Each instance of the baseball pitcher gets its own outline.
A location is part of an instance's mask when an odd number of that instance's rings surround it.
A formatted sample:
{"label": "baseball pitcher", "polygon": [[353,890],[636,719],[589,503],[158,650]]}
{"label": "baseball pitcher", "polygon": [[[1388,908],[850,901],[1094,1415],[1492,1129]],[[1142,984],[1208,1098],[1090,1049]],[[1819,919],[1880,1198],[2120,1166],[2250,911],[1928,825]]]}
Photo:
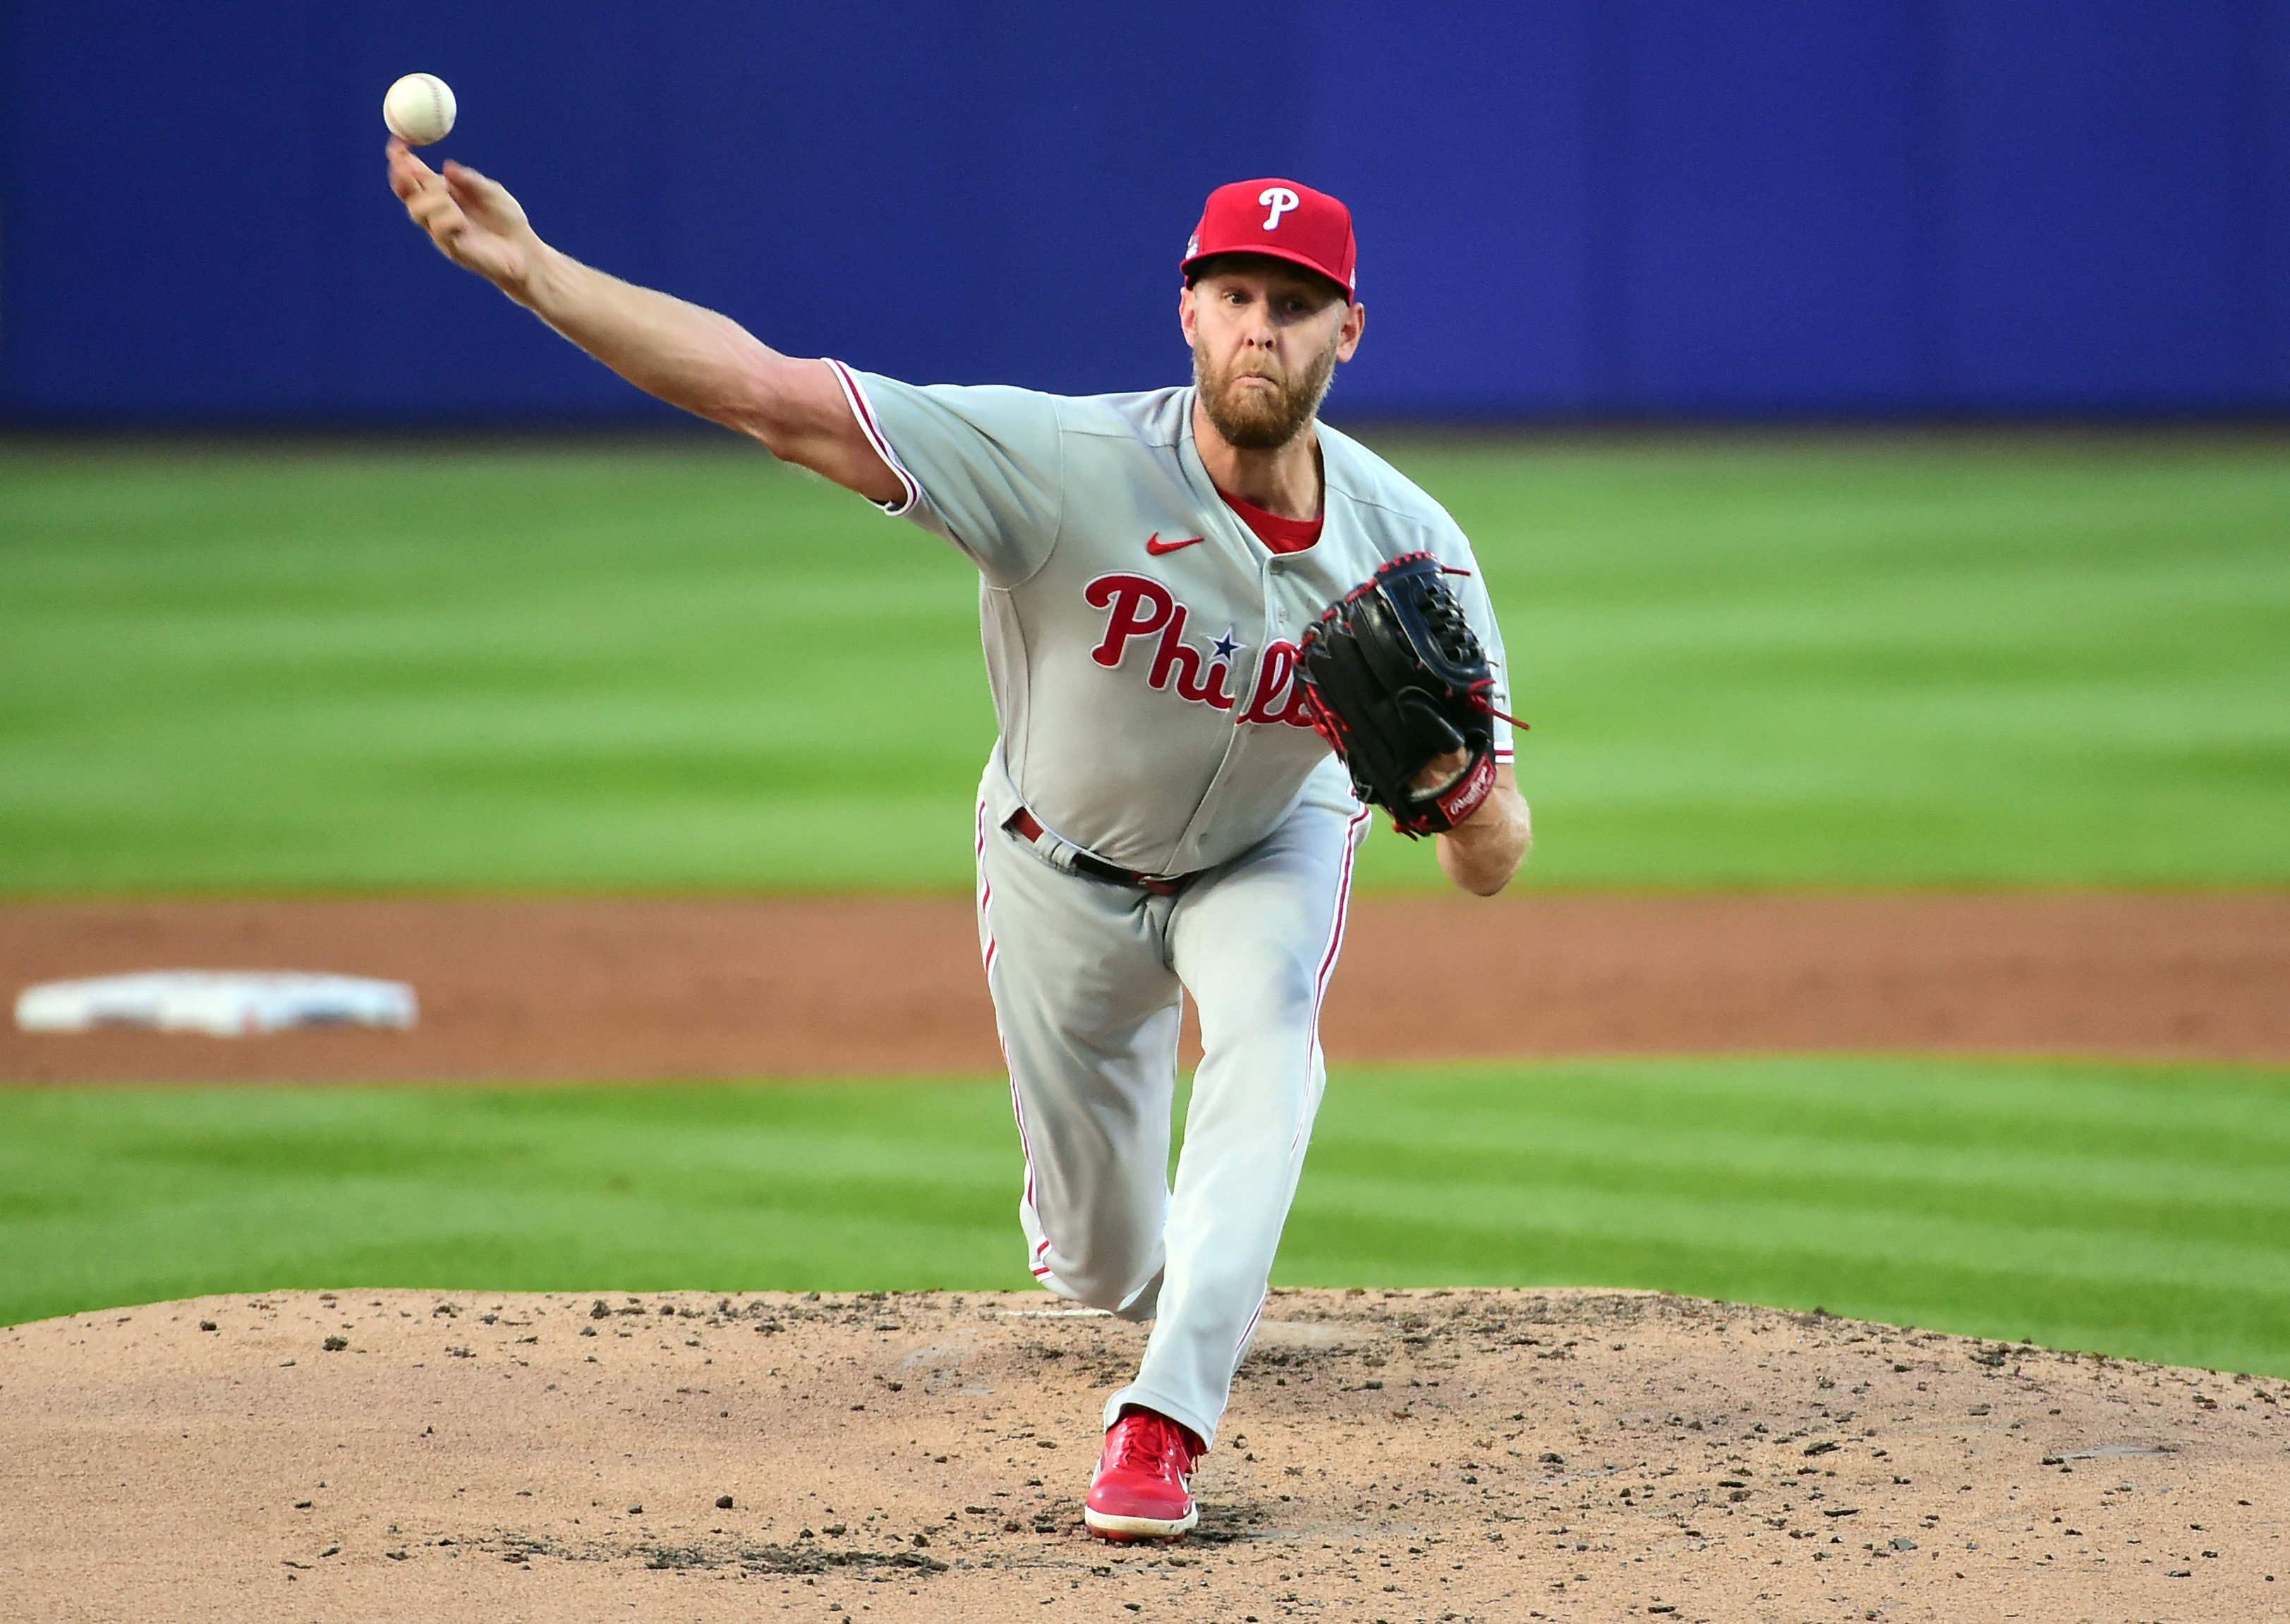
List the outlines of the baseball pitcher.
{"label": "baseball pitcher", "polygon": [[[978,925],[1026,1164],[1019,1214],[1033,1276],[1057,1295],[1153,1325],[1136,1379],[1107,1399],[1103,1450],[1085,1501],[1088,1528],[1106,1540],[1176,1538],[1197,1520],[1188,1479],[1214,1436],[1258,1317],[1325,1080],[1317,1020],[1341,941],[1354,856],[1376,805],[1405,834],[1433,836],[1441,868],[1465,891],[1490,896],[1509,883],[1530,844],[1529,812],[1516,789],[1501,636],[1468,540],[1440,506],[1361,445],[1316,420],[1333,372],[1362,342],[1351,217],[1338,200],[1286,179],[1248,180],[1213,191],[1182,258],[1179,322],[1195,358],[1192,387],[1080,398],[998,387],[921,386],[773,351],[730,319],[581,265],[543,243],[502,186],[452,162],[436,173],[395,140],[387,151],[392,188],[438,247],[643,390],[742,433],[944,540],[974,564],[998,739],[981,775],[975,819]],[[1182,998],[1197,1001],[1204,1046],[1173,1189],[1166,1172]]]}

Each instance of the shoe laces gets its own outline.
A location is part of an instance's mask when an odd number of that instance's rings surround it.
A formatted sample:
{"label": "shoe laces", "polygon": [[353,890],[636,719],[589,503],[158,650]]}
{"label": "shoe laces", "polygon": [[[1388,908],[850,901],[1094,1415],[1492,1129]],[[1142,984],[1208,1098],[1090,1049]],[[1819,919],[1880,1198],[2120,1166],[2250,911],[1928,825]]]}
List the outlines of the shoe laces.
{"label": "shoe laces", "polygon": [[1117,1427],[1117,1466],[1135,1467],[1181,1475],[1190,1467],[1190,1452],[1175,1424],[1157,1414],[1141,1412],[1125,1418]]}

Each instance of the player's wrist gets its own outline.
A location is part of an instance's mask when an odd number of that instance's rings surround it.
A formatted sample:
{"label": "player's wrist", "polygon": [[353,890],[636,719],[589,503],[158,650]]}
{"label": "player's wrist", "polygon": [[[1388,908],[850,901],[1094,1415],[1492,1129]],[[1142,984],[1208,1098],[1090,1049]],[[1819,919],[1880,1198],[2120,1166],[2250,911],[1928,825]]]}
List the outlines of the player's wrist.
{"label": "player's wrist", "polygon": [[1467,848],[1475,847],[1486,842],[1499,834],[1504,820],[1499,796],[1491,791],[1479,804],[1458,820],[1445,834],[1446,837]]}
{"label": "player's wrist", "polygon": [[500,291],[513,300],[546,317],[558,303],[564,280],[560,256],[527,229],[523,241],[512,243],[513,255],[492,279]]}
{"label": "player's wrist", "polygon": [[1507,872],[1517,869],[1532,844],[1532,826],[1528,805],[1515,789],[1498,783],[1486,798],[1469,816],[1459,820],[1448,836],[1461,851],[1502,861]]}

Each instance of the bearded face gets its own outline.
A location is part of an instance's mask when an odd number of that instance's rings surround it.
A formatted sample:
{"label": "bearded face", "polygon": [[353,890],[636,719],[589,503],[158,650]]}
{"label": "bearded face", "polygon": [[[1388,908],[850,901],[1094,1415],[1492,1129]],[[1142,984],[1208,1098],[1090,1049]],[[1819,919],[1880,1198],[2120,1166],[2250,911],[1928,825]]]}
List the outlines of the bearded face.
{"label": "bearded face", "polygon": [[1310,423],[1331,383],[1341,334],[1333,334],[1325,347],[1309,357],[1301,372],[1285,369],[1276,355],[1245,350],[1221,366],[1204,340],[1197,337],[1193,348],[1195,380],[1202,406],[1219,434],[1237,450],[1273,451],[1289,444]]}

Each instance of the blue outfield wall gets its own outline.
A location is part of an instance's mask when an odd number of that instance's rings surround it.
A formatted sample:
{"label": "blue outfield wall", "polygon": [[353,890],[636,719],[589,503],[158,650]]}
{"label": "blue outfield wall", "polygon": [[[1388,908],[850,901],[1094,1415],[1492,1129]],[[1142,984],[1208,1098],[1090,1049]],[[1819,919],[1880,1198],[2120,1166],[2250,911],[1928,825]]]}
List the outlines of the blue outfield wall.
{"label": "blue outfield wall", "polygon": [[383,189],[379,100],[399,72],[435,70],[460,93],[462,124],[441,148],[508,181],[552,241],[596,264],[725,309],[776,345],[923,380],[1004,380],[1083,392],[1181,379],[1173,262],[1208,187],[1248,173],[1286,172],[1355,205],[1371,333],[1333,404],[1341,417],[2278,413],[2290,407],[2290,4],[2276,0],[1541,0],[1235,4],[1224,10],[1002,4],[437,4],[355,7],[270,0],[14,0],[0,12],[0,420],[20,423],[645,422],[657,409],[433,255]]}

